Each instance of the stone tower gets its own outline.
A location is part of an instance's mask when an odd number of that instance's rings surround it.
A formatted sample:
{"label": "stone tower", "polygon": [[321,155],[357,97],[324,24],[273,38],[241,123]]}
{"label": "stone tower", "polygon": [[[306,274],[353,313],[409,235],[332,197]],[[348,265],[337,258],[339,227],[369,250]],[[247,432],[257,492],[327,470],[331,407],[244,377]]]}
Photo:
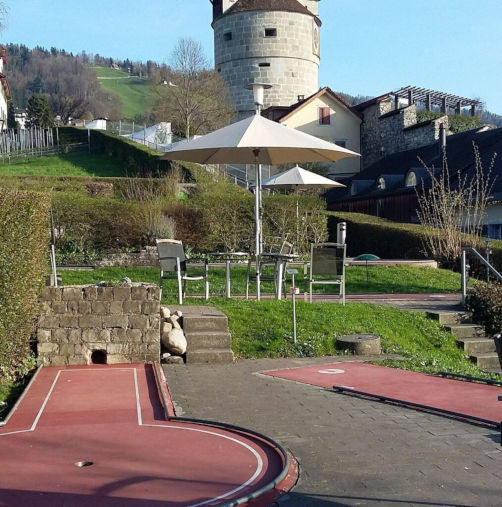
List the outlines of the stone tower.
{"label": "stone tower", "polygon": [[229,84],[231,96],[239,117],[247,116],[254,111],[253,94],[244,88],[253,81],[271,84],[272,88],[266,91],[264,108],[272,106],[289,106],[297,101],[318,91],[318,75],[320,59],[320,32],[321,22],[318,16],[318,0],[210,0],[213,5],[213,17],[215,66]]}

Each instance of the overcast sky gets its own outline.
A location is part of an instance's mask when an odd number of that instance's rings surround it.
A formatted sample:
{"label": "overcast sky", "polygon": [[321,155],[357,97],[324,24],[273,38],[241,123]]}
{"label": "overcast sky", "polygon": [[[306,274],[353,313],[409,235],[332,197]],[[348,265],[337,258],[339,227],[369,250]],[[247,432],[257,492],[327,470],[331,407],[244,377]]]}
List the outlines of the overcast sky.
{"label": "overcast sky", "polygon": [[[320,0],[320,16],[322,21],[320,85],[351,94],[376,96],[410,84],[471,98],[479,98],[485,102],[488,110],[502,115],[502,0],[419,0]],[[212,16],[210,0],[3,0],[10,10],[0,39],[4,42],[22,43],[30,47],[40,45],[49,48],[53,46],[77,53],[83,51],[124,59],[164,62],[168,63],[173,46],[180,37],[192,37],[202,43],[209,58],[213,58],[213,33],[210,25]]]}

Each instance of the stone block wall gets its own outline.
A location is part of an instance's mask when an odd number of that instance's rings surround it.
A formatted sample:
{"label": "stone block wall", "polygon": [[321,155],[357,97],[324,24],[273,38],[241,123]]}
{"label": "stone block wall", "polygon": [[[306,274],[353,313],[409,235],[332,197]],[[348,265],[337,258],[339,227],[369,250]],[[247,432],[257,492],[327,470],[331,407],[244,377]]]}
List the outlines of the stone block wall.
{"label": "stone block wall", "polygon": [[[237,111],[245,116],[245,112],[254,112],[253,93],[245,88],[250,82],[260,82],[269,83],[274,86],[265,92],[264,101],[264,108],[271,106],[289,106],[298,101],[298,95],[309,96],[318,91],[318,76],[320,59],[317,51],[314,47],[315,31],[320,29],[313,15],[303,13],[282,11],[266,11],[259,10],[233,13],[219,18],[213,23],[214,32],[215,66],[229,85],[231,96]],[[272,37],[265,36],[265,28],[277,30],[277,36]],[[227,40],[224,34],[231,34],[231,39]]]}
{"label": "stone block wall", "polygon": [[139,284],[131,287],[72,286],[56,287],[46,287],[41,296],[41,311],[37,331],[38,363],[48,366],[75,365],[90,364],[93,352],[97,351],[106,357],[107,364],[158,361],[160,356],[160,288],[154,285]]}
{"label": "stone block wall", "polygon": [[422,124],[417,124],[416,104],[393,110],[392,101],[388,100],[372,105],[363,111],[364,119],[361,129],[361,151],[363,155],[363,168],[367,168],[384,157],[392,154],[429,145],[439,140],[439,128],[442,123],[448,131],[448,117],[444,116]]}

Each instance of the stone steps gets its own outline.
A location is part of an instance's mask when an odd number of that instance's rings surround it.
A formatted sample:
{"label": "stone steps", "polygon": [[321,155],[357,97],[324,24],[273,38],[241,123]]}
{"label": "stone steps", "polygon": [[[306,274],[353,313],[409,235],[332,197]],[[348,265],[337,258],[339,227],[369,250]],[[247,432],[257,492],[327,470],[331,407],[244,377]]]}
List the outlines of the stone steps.
{"label": "stone steps", "polygon": [[471,355],[481,353],[492,353],[496,352],[496,348],[494,340],[490,338],[486,337],[468,337],[466,338],[458,338],[457,342],[463,349],[467,355]]}
{"label": "stone steps", "polygon": [[455,336],[458,346],[462,348],[467,356],[480,368],[486,371],[501,371],[502,359],[499,354],[494,338],[486,336],[484,326],[477,325],[471,323],[472,315],[468,312],[428,312],[427,317],[437,320],[449,331]]}
{"label": "stone steps", "polygon": [[470,356],[471,361],[472,361],[480,368],[487,371],[500,371],[501,366],[500,361],[498,354],[494,353],[478,353],[478,354]]}
{"label": "stone steps", "polygon": [[457,324],[455,325],[448,325],[444,326],[446,330],[452,333],[457,339],[477,337],[486,337],[484,326],[477,325],[473,324]]}
{"label": "stone steps", "polygon": [[173,306],[171,311],[180,310],[183,314],[182,321],[182,325],[187,341],[186,363],[226,363],[233,362],[234,356],[231,347],[231,335],[228,330],[228,319],[226,315],[214,307],[199,306]]}
{"label": "stone steps", "polygon": [[472,319],[472,313],[465,311],[443,311],[439,312],[426,312],[427,317],[434,320],[438,320],[441,325],[453,325],[467,323],[471,323]]}
{"label": "stone steps", "polygon": [[187,350],[186,357],[186,362],[191,364],[196,363],[230,363],[234,361],[234,356],[232,351],[228,349],[221,349],[207,348],[209,349],[193,350]]}
{"label": "stone steps", "polygon": [[230,349],[231,345],[231,336],[229,332],[221,331],[210,331],[204,332],[198,331],[200,332],[184,332],[187,340],[187,345],[189,350],[214,349]]}

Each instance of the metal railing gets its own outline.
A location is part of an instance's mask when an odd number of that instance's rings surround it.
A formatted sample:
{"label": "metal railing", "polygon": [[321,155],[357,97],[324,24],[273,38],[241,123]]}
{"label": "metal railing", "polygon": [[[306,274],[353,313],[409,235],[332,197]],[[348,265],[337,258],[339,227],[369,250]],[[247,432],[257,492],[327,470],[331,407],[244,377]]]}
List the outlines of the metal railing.
{"label": "metal railing", "polygon": [[468,273],[470,267],[467,261],[467,253],[473,254],[482,264],[486,266],[487,270],[493,274],[498,280],[502,282],[502,276],[493,266],[489,261],[485,258],[475,249],[471,247],[462,247],[461,264],[461,284],[462,300],[462,304],[465,304],[467,295]]}

